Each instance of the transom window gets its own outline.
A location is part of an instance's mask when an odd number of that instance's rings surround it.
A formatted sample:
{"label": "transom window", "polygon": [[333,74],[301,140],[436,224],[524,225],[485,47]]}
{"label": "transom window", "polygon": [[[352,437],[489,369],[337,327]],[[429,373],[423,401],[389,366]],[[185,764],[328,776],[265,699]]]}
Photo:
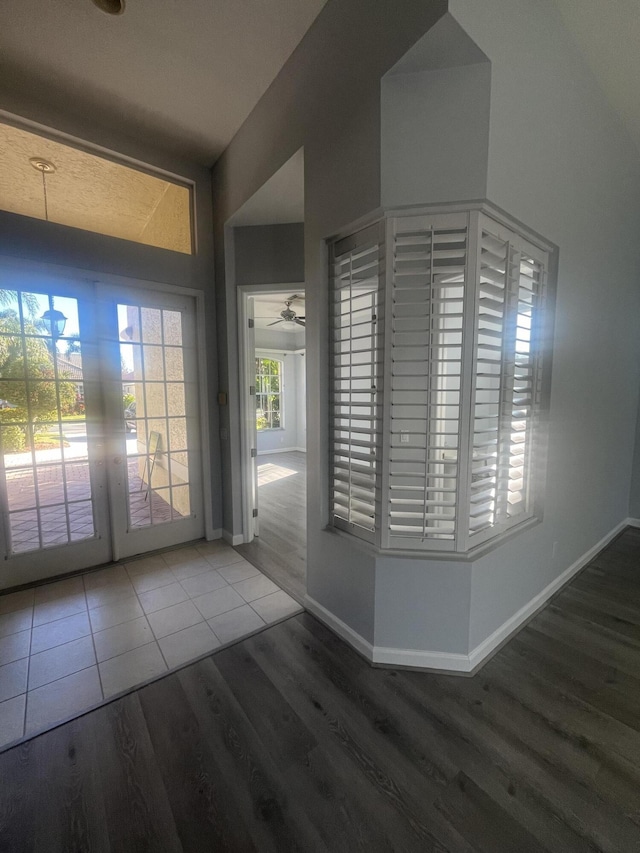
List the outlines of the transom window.
{"label": "transom window", "polygon": [[192,194],[189,186],[77,148],[60,141],[0,122],[0,209],[13,213],[185,254],[192,254]]}
{"label": "transom window", "polygon": [[259,431],[278,429],[283,428],[283,408],[282,404],[283,388],[283,364],[281,360],[263,357],[256,357],[256,426]]}

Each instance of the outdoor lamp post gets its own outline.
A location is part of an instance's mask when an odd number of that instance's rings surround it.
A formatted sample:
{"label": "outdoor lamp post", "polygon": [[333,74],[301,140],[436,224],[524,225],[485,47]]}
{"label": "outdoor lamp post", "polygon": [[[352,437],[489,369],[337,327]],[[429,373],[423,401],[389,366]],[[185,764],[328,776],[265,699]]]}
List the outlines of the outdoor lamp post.
{"label": "outdoor lamp post", "polygon": [[63,335],[67,319],[63,313],[55,309],[49,309],[42,314],[41,318],[52,338],[55,341]]}

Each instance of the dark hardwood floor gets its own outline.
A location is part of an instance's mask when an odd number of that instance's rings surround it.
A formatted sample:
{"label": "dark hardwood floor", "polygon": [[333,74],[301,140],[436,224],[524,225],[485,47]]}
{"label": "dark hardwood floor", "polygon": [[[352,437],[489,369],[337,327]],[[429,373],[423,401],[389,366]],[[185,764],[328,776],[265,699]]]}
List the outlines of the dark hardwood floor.
{"label": "dark hardwood floor", "polygon": [[294,452],[271,454],[258,457],[258,468],[260,481],[258,498],[260,535],[250,543],[238,546],[236,550],[270,577],[298,601],[303,604],[306,591],[306,453]]}
{"label": "dark hardwood floor", "polygon": [[0,755],[0,851],[65,851],[194,851],[456,851],[491,853],[640,851],[640,531],[628,529],[472,678],[374,669],[307,613],[297,616]]}

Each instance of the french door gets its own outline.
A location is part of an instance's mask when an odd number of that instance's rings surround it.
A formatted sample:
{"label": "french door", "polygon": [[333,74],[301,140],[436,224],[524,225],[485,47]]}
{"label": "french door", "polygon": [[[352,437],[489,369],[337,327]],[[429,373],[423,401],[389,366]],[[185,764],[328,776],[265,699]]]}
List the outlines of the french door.
{"label": "french door", "polygon": [[140,288],[116,288],[3,271],[0,286],[0,524],[0,585],[1,589],[193,539],[204,535],[200,454],[195,312],[192,298]]}
{"label": "french door", "polygon": [[113,557],[117,559],[199,538],[204,535],[202,503],[202,472],[199,421],[195,307],[193,298],[177,294],[101,286],[98,290],[105,412],[105,446],[112,533]]}

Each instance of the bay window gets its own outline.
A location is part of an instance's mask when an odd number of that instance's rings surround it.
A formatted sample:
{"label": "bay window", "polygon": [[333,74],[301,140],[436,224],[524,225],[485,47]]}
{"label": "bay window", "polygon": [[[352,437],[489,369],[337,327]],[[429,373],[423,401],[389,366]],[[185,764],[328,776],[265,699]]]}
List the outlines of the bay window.
{"label": "bay window", "polygon": [[403,212],[331,244],[332,352],[331,450],[332,524],[384,549],[466,552],[541,514],[541,485],[544,463],[544,402],[548,371],[549,308],[546,294],[550,247],[501,215],[496,217],[481,207],[453,212]]}

